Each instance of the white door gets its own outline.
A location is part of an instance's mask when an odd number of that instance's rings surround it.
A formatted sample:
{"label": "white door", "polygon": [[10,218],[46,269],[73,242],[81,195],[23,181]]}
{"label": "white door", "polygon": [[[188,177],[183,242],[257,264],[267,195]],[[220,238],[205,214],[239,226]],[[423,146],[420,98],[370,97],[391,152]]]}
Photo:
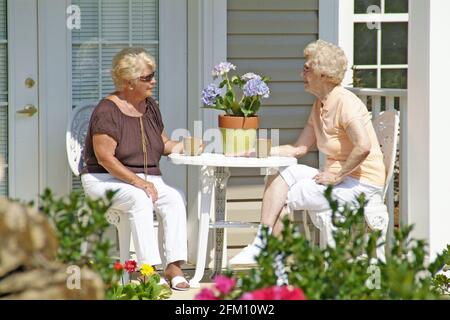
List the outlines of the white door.
{"label": "white door", "polygon": [[39,100],[38,91],[39,85],[38,80],[38,45],[37,0],[0,0],[0,8],[1,12],[0,27],[1,55],[7,54],[7,66],[8,72],[1,77],[1,85],[7,88],[7,101],[0,101],[3,114],[7,112],[8,126],[2,126],[1,139],[5,144],[2,150],[2,155],[6,160],[8,167],[7,174],[8,188],[3,188],[3,193],[13,198],[24,200],[36,200],[39,193]]}

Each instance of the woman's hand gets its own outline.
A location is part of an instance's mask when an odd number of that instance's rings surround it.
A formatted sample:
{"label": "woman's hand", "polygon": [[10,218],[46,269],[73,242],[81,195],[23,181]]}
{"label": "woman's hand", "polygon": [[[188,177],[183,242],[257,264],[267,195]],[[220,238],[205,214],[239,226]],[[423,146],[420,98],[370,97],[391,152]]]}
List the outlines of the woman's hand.
{"label": "woman's hand", "polygon": [[323,171],[316,175],[313,179],[314,179],[316,183],[324,185],[336,185],[342,182],[343,178],[338,176],[337,174],[327,171]]}
{"label": "woman's hand", "polygon": [[[176,150],[179,152],[172,152],[174,153],[185,154],[184,148],[184,144],[183,141],[181,141],[179,142],[180,146],[179,149]],[[202,141],[202,142],[199,147],[197,152],[199,156],[200,155],[202,154],[206,146],[206,143]]]}
{"label": "woman's hand", "polygon": [[184,153],[184,149],[183,142],[181,141],[177,143],[172,147],[171,153],[179,154],[183,154]]}
{"label": "woman's hand", "polygon": [[143,180],[135,184],[135,188],[136,187],[143,190],[147,195],[147,196],[151,198],[154,203],[158,198],[158,193],[156,188],[153,183]]}

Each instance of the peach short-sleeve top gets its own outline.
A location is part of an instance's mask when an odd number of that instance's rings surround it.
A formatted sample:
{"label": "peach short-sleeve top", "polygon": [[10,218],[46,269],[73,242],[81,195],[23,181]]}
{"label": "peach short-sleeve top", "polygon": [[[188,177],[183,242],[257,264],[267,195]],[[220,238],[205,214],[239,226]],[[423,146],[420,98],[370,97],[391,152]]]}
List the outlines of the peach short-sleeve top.
{"label": "peach short-sleeve top", "polygon": [[386,175],[383,157],[376,134],[371,121],[371,116],[362,101],[354,94],[341,86],[336,86],[329,95],[326,101],[323,104],[318,98],[314,104],[308,122],[314,129],[318,149],[326,155],[326,160],[325,169],[334,173],[338,173],[350,154],[354,146],[346,132],[347,127],[354,121],[360,121],[366,129],[371,142],[371,150],[369,155],[356,170],[351,173],[350,176],[368,184],[383,187],[385,182],[385,175]]}

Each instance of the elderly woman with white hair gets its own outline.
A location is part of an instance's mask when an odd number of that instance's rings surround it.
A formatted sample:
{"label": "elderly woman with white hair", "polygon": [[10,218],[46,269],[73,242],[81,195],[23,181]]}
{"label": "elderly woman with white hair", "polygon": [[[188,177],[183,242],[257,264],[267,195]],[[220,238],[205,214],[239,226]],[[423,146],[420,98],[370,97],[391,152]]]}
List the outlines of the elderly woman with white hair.
{"label": "elderly woman with white hair", "polygon": [[156,66],[154,58],[143,49],[137,48],[125,48],[113,58],[112,75],[116,90],[98,103],[91,116],[84,149],[85,166],[80,174],[85,194],[93,198],[104,197],[106,190],[118,190],[113,199],[112,208],[125,212],[130,222],[132,236],[139,266],[143,264],[155,265],[162,264],[153,228],[153,209],[161,216],[164,233],[164,244],[167,263],[165,270],[165,276],[170,282],[173,289],[186,290],[189,286],[180,267],[187,257],[186,213],[184,196],[176,189],[167,185],[162,178],[159,163],[161,155],[184,152],[182,142],[172,141],[166,135],[159,107],[152,95],[156,83],[155,74]]}
{"label": "elderly woman with white hair", "polygon": [[326,210],[330,207],[323,194],[327,185],[334,185],[333,196],[341,203],[354,202],[356,197],[363,192],[368,200],[377,193],[381,193],[385,182],[385,171],[382,153],[367,108],[357,96],[341,86],[347,67],[347,60],[343,51],[338,46],[319,40],[308,45],[303,52],[306,59],[303,69],[304,89],[316,97],[308,121],[297,140],[294,144],[273,147],[271,153],[276,155],[302,157],[315,145],[326,157],[325,167],[321,170],[298,164],[281,170],[267,181],[263,197],[260,227],[254,242],[230,260],[230,264],[253,264],[264,246],[261,235],[262,225],[268,226],[271,233],[280,215],[281,211],[285,203],[291,210]]}

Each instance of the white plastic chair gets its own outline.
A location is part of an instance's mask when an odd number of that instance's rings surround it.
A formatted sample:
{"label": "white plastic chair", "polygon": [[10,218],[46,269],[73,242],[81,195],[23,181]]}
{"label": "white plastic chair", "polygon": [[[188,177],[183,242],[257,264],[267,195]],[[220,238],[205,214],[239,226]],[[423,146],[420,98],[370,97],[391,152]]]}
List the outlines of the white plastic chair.
{"label": "white plastic chair", "polygon": [[[88,105],[77,107],[73,109],[70,121],[66,133],[66,146],[69,165],[74,175],[79,176],[84,163],[83,152],[84,143],[88,128],[91,115],[96,105]],[[123,263],[130,258],[131,230],[129,220],[128,218],[123,216],[124,213],[117,210],[111,209],[107,211],[106,216],[107,221],[116,227],[118,232],[118,236],[120,260]],[[124,273],[124,282],[129,282],[128,274]],[[159,226],[157,220],[155,220],[155,227]]]}
{"label": "white plastic chair", "polygon": [[[377,118],[373,120],[373,124],[383,155],[384,163],[386,171],[386,181],[382,194],[376,194],[370,199],[365,208],[365,221],[371,230],[381,230],[381,236],[378,241],[376,253],[378,259],[385,262],[385,245],[389,219],[388,209],[384,202],[387,190],[392,178],[394,169],[398,135],[399,125],[399,116],[397,111],[384,111]],[[319,240],[321,249],[327,246],[335,246],[335,242],[332,233],[334,227],[331,220],[331,210],[317,211],[303,211],[303,219],[307,237],[308,237],[310,232],[306,222],[308,217],[307,212],[314,226],[319,229],[320,236]]]}

